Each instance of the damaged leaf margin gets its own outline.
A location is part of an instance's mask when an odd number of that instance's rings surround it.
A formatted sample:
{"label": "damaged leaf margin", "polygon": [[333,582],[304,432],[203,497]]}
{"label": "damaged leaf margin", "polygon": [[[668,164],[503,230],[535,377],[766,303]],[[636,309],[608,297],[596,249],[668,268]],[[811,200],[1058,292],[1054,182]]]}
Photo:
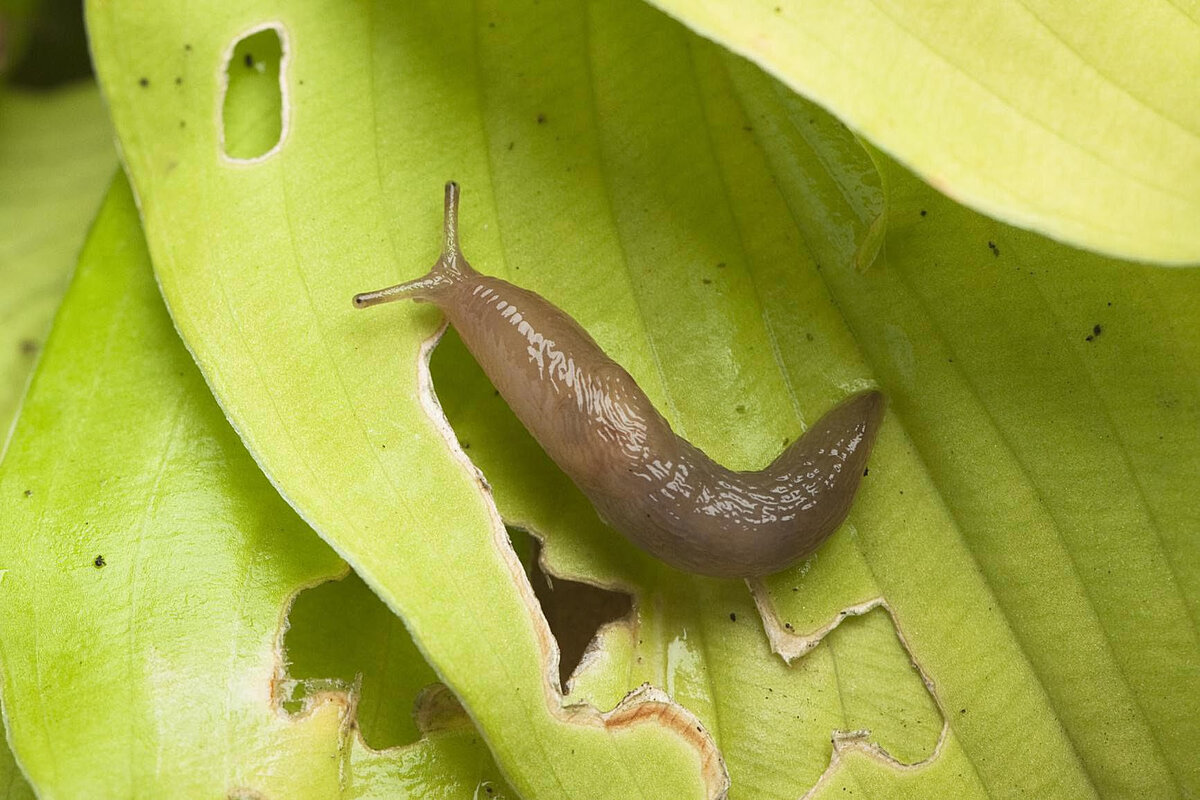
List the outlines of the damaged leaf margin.
{"label": "damaged leaf margin", "polygon": [[[127,4],[96,1],[87,7],[95,59],[139,202],[157,275],[179,331],[233,424],[274,485],[409,625],[421,650],[463,701],[515,786],[527,795],[565,793],[586,796],[722,796],[728,787],[714,750],[697,751],[698,739],[684,712],[665,715],[655,701],[610,715],[561,710],[553,642],[488,497],[479,495],[479,476],[450,442],[421,372],[437,331],[431,314],[367,318],[350,308],[349,294],[426,261],[420,245],[401,254],[396,230],[424,230],[423,186],[453,173],[486,207],[481,153],[394,152],[373,147],[383,114],[422,142],[471,141],[479,132],[470,91],[432,117],[412,116],[425,80],[458,73],[472,46],[461,19],[471,9],[433,4],[428,9],[378,13],[367,26],[357,9],[326,2],[293,3],[283,12],[268,3],[205,9],[203,16],[185,9],[138,10]],[[250,166],[222,164],[213,112],[229,43],[265,17],[286,30],[291,54],[288,71],[290,135],[273,155]],[[407,203],[390,186],[391,213],[384,216],[380,197],[361,198],[360,187],[402,177]],[[315,370],[334,376],[334,394],[303,399]],[[443,530],[432,532],[405,495],[441,512]],[[407,76],[407,82],[385,83],[386,103],[372,95],[374,72]],[[495,246],[464,209],[464,225],[482,253]],[[348,147],[376,157],[347,161],[328,158],[331,148]],[[431,73],[425,43],[440,38]],[[144,43],[134,52],[120,46],[132,34]],[[357,199],[331,206],[325,196]],[[386,31],[387,46],[370,42]]]}
{"label": "damaged leaf margin", "polygon": [[[152,279],[128,185],[119,175],[90,235],[74,282],[56,322],[0,476],[0,534],[22,536],[22,547],[8,547],[0,598],[5,723],[17,759],[42,797],[132,793],[317,798],[387,795],[415,782],[431,788],[459,786],[481,773],[500,780],[474,730],[381,752],[368,750],[354,729],[355,696],[342,692],[315,692],[297,715],[283,712],[281,694],[287,682],[281,646],[290,607],[300,590],[345,573],[346,567],[277,497],[232,434],[171,330]],[[355,774],[353,763],[367,758],[393,766],[390,773]]]}
{"label": "damaged leaf margin", "polygon": [[730,781],[723,757],[699,720],[687,709],[674,701],[664,692],[646,683],[628,692],[612,710],[601,712],[589,703],[565,703],[564,687],[560,686],[559,666],[561,654],[526,572],[513,547],[504,521],[496,504],[492,488],[483,473],[465,452],[440,403],[432,381],[430,361],[433,352],[447,329],[444,322],[436,333],[421,343],[418,378],[419,396],[425,412],[441,434],[447,449],[476,485],[480,496],[484,498],[491,521],[491,542],[497,557],[507,568],[534,625],[544,670],[543,685],[546,692],[546,708],[552,715],[570,724],[597,727],[612,733],[650,722],[673,732],[693,747],[699,755],[701,776],[711,798],[723,798],[729,793]]}

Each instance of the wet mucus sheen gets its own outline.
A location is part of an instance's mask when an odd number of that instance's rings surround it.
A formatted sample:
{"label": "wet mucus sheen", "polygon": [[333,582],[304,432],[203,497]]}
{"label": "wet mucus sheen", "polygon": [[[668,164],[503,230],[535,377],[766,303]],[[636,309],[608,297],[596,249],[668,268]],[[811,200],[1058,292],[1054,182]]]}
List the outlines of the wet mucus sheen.
{"label": "wet mucus sheen", "polygon": [[444,250],[431,271],[421,278],[354,297],[355,306],[364,307],[404,298],[437,304],[523,425],[591,501],[603,519],[635,544],[665,562],[687,572],[720,577],[756,577],[774,573],[814,551],[846,518],[884,413],[884,397],[878,390],[853,394],[829,411],[767,467],[756,471],[732,471],[715,462],[674,431],[625,369],[611,359],[572,318],[536,293],[475,271],[463,257],[457,241],[458,186],[446,185]]}

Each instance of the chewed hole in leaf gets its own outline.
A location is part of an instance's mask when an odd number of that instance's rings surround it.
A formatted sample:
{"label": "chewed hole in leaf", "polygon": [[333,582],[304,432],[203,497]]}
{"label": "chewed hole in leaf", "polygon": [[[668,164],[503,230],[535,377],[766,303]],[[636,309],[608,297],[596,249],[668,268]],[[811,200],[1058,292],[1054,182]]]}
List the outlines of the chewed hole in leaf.
{"label": "chewed hole in leaf", "polygon": [[[469,352],[453,328],[448,329],[430,358],[430,370],[440,404],[457,436],[459,444],[485,476],[495,475],[508,487],[520,481],[532,489],[529,496],[542,499],[530,505],[510,496],[496,497],[501,514],[514,523],[535,527],[537,535],[556,536],[566,531],[565,526],[579,523],[602,526],[589,502],[549,458],[516,417]],[[601,626],[631,614],[632,598],[626,594],[543,574],[539,562],[541,542],[521,529],[508,527],[511,544],[525,569],[560,652],[559,668],[560,686],[565,687]],[[617,533],[608,531],[615,546],[619,546]],[[546,512],[550,504],[556,509],[552,515]]]}
{"label": "chewed hole in leaf", "polygon": [[375,595],[355,573],[340,580],[327,582],[299,593],[292,607],[283,647],[287,669],[283,707],[294,714],[304,709],[306,698],[328,691],[346,691],[355,694],[358,724],[365,742],[375,750],[415,742],[420,734],[412,713],[415,700],[423,688],[439,680],[418,650],[402,621]]}
{"label": "chewed hole in leaf", "polygon": [[568,680],[578,666],[587,648],[603,625],[628,616],[632,613],[632,599],[630,595],[548,575],[541,569],[538,557],[542,547],[536,538],[518,530],[508,529],[517,553],[529,552],[529,559],[524,559],[532,586],[560,650],[560,684],[565,687]]}
{"label": "chewed hole in leaf", "polygon": [[224,83],[225,87],[221,124],[222,144],[225,155],[234,160],[249,161],[269,156],[281,143],[286,130],[287,109],[285,91],[285,51],[280,28],[267,27],[248,34],[234,44],[225,65]]}

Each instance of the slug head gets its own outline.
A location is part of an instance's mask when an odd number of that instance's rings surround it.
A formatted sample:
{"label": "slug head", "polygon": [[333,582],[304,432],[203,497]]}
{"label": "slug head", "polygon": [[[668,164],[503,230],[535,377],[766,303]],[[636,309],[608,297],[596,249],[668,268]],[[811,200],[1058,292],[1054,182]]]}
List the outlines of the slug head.
{"label": "slug head", "polygon": [[420,302],[436,302],[438,297],[473,271],[460,250],[458,242],[458,212],[460,192],[458,184],[452,181],[445,185],[443,249],[433,268],[424,277],[379,290],[354,295],[353,303],[356,308],[364,308],[401,299],[410,299]]}

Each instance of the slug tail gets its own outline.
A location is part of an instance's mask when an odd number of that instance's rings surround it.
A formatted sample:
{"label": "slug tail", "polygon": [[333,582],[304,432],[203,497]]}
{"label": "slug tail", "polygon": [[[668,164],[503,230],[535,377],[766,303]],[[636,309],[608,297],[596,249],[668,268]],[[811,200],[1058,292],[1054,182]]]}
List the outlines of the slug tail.
{"label": "slug tail", "polygon": [[810,474],[814,468],[827,477],[825,507],[829,510],[830,522],[837,525],[848,511],[866,469],[866,465],[884,416],[886,402],[882,392],[871,390],[853,395],[840,403],[824,415],[766,469],[778,476]]}
{"label": "slug tail", "polygon": [[868,390],[848,397],[826,413],[776,459],[768,469],[785,469],[799,461],[809,459],[823,451],[835,449],[842,455],[847,456],[846,461],[865,462],[871,450],[885,411],[886,402],[883,394],[876,390]]}
{"label": "slug tail", "polygon": [[443,248],[442,252],[432,269],[420,278],[378,290],[355,295],[352,302],[356,308],[364,308],[401,299],[411,299],[421,302],[437,301],[439,296],[474,272],[463,255],[458,243],[458,214],[460,191],[458,184],[452,181],[445,185]]}

